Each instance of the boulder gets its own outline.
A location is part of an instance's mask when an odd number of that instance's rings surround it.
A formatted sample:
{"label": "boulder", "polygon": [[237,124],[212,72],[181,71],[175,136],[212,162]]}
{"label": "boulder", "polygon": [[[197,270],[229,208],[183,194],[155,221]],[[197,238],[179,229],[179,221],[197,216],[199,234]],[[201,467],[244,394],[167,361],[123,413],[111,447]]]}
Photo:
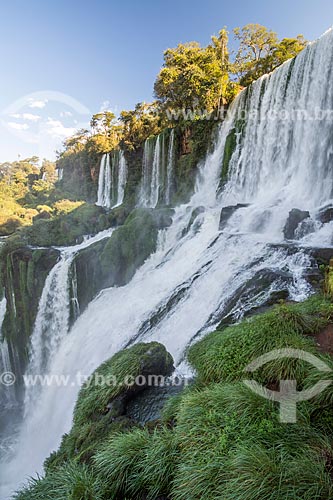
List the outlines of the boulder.
{"label": "boulder", "polygon": [[230,218],[237,210],[241,208],[245,208],[249,206],[249,204],[245,204],[239,203],[239,204],[231,206],[224,207],[222,208],[220,216],[219,229],[222,230],[226,227],[227,223]]}
{"label": "boulder", "polygon": [[310,213],[308,211],[304,211],[297,209],[292,209],[289,213],[286,223],[284,227],[283,232],[285,239],[294,239],[296,230],[299,224],[305,220],[306,219],[310,217]]}
{"label": "boulder", "polygon": [[113,418],[125,415],[128,402],[137,394],[150,386],[149,377],[156,376],[163,377],[170,376],[174,370],[173,359],[164,346],[156,341],[148,343],[140,343],[119,352],[99,367],[92,375],[90,379],[81,389],[74,413],[74,424],[83,424],[92,419],[94,421],[107,413],[112,413]]}
{"label": "boulder", "polygon": [[74,412],[73,426],[69,434],[64,434],[60,449],[46,460],[46,469],[72,459],[78,459],[82,462],[90,461],[97,449],[112,435],[131,428],[137,422],[132,418],[138,415],[149,420],[149,416],[144,417],[144,410],[140,411],[135,405],[130,412],[131,416],[126,413],[131,401],[149,387],[154,387],[156,381],[162,377],[170,376],[174,370],[173,359],[164,346],[156,341],[149,343],[139,343],[117,353],[98,368],[81,388]]}
{"label": "boulder", "polygon": [[325,224],[330,222],[333,221],[333,206],[330,204],[320,209],[317,215],[317,219],[322,223]]}

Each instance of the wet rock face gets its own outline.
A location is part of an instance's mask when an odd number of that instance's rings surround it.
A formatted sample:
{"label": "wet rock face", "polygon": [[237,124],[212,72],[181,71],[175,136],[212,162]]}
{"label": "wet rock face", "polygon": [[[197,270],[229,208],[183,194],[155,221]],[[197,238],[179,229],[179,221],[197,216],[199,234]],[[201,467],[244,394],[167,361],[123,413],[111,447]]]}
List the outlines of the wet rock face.
{"label": "wet rock face", "polygon": [[1,333],[6,337],[11,351],[16,352],[17,360],[18,377],[22,371],[23,372],[27,362],[27,348],[37,314],[39,302],[41,297],[47,275],[56,263],[59,257],[59,251],[54,249],[33,249],[29,247],[22,247],[9,252],[2,256],[3,260],[1,264],[3,285],[7,302],[7,310]]}
{"label": "wet rock face", "polygon": [[156,249],[158,234],[158,230],[169,226],[172,222],[172,217],[175,212],[171,209],[161,209],[157,210],[145,209],[135,209],[127,218],[124,225],[117,228],[109,239],[100,241],[81,251],[76,256],[72,265],[76,266],[78,300],[81,312],[86,308],[89,303],[102,289],[114,286],[122,286],[128,283],[137,270]]}
{"label": "wet rock face", "polygon": [[[110,391],[107,405],[104,409],[100,405],[100,413],[110,413],[114,419],[123,416],[127,416],[127,408],[130,402],[146,389],[150,388],[154,389],[158,389],[158,382],[161,377],[167,377],[171,375],[174,369],[174,362],[172,357],[167,351],[165,347],[157,342],[146,343],[137,344],[118,353],[96,370],[96,374],[101,374],[105,376],[111,375],[117,379],[117,384],[123,384],[120,390],[105,389],[105,394]],[[95,391],[96,400],[104,401],[104,394],[98,387]],[[129,376],[133,382],[128,385],[121,379]],[[128,364],[128,370],[122,370]]]}
{"label": "wet rock face", "polygon": [[128,403],[126,409],[126,416],[134,421],[138,424],[143,426],[149,422],[153,422],[158,420],[161,418],[162,412],[166,402],[170,397],[178,395],[185,389],[183,384],[169,386],[150,387],[135,395]]}
{"label": "wet rock face", "polygon": [[310,213],[308,211],[304,211],[297,209],[292,209],[289,213],[288,218],[284,227],[283,232],[285,239],[294,239],[297,228],[302,222],[310,217]]}
{"label": "wet rock face", "polygon": [[245,208],[249,206],[249,204],[238,204],[233,206],[223,207],[221,211],[219,226],[219,229],[222,230],[226,227],[227,223],[230,218],[237,210],[241,208]]}
{"label": "wet rock face", "polygon": [[317,215],[317,219],[322,223],[325,224],[330,222],[333,221],[333,205],[330,204],[320,209]]}

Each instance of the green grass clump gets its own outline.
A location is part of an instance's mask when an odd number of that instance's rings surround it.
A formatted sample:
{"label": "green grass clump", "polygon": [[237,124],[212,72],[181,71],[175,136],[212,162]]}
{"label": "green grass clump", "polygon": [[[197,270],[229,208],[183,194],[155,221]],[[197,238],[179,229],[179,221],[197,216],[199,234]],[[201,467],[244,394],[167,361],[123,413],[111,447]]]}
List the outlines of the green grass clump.
{"label": "green grass clump", "polygon": [[[304,351],[314,354],[318,353],[313,338],[304,336],[317,332],[328,323],[332,314],[332,306],[324,299],[316,300],[304,305],[279,305],[268,313],[256,316],[237,325],[231,326],[222,331],[217,331],[208,335],[189,349],[188,356],[189,362],[197,369],[199,381],[205,384],[224,381],[226,382],[244,379],[244,370],[247,365],[262,355],[276,349],[290,348]],[[256,379],[264,383],[272,383],[282,379],[304,379],[310,369],[309,364],[301,361],[288,358],[283,358],[267,363],[256,375]]]}
{"label": "green grass clump", "polygon": [[154,431],[150,438],[149,446],[147,447],[143,462],[143,478],[145,478],[144,486],[147,496],[147,500],[154,500],[161,496],[170,496],[171,487],[179,457],[178,443],[173,432],[169,429],[163,427]]}
{"label": "green grass clump", "polygon": [[120,495],[138,495],[142,489],[144,484],[144,473],[142,465],[145,455],[145,451],[149,445],[150,441],[150,436],[147,430],[137,429],[127,434],[120,434],[112,438],[103,451],[96,454],[95,459],[96,469],[106,483],[110,500]]}
{"label": "green grass clump", "polygon": [[263,445],[254,443],[247,443],[242,445],[236,450],[228,464],[228,479],[223,489],[223,500],[252,500],[256,499],[265,500],[327,500],[332,498],[333,488],[331,473],[327,466],[327,458],[317,450],[305,444],[292,451],[286,450],[282,444],[267,449]]}
{"label": "green grass clump", "polygon": [[146,500],[155,500],[160,496],[169,494],[178,455],[177,445],[172,432],[168,429],[163,427],[155,430],[151,435],[147,429],[136,429],[130,433],[115,435],[95,457],[96,470],[107,486],[108,498],[122,498],[126,495],[132,498],[141,498],[142,494]]}
{"label": "green grass clump", "polygon": [[101,500],[105,499],[104,492],[104,485],[93,471],[86,466],[73,463],[69,463],[46,475],[45,478],[31,479],[26,487],[14,496],[14,500]]}
{"label": "green grass clump", "polygon": [[181,454],[174,481],[172,498],[176,500],[192,500],[202,498],[208,498],[212,500],[219,498],[226,479],[226,468],[229,455],[237,444],[255,432],[259,435],[274,432],[277,419],[278,411],[272,402],[263,400],[240,383],[238,384],[216,384],[203,390],[185,396],[180,408],[175,429],[175,434]]}
{"label": "green grass clump", "polygon": [[[236,461],[242,449],[252,450],[258,445],[273,463],[265,469],[265,462],[258,468],[262,476],[253,480],[256,486],[248,496],[244,496],[247,500],[288,499],[304,498],[294,496],[286,481],[285,496],[278,496],[278,478],[283,481],[284,468],[293,467],[293,476],[298,468],[302,467],[303,456],[317,457],[316,471],[322,471],[327,491],[331,484],[323,457],[331,457],[330,448],[321,432],[310,427],[308,410],[301,406],[298,412],[297,424],[287,425],[279,421],[279,407],[276,403],[260,398],[240,382],[232,384],[216,384],[186,396],[181,405],[174,431],[180,454],[173,484],[172,500],[193,500],[203,498],[214,500],[243,498],[240,493],[247,488],[248,479],[240,480],[236,495],[232,498],[231,493],[235,488],[231,486],[233,482],[237,483],[237,470]],[[303,474],[297,484],[298,490],[305,489],[307,482],[313,486],[312,490],[316,488],[315,472],[310,468],[303,470]],[[274,454],[281,446],[288,462],[284,463]],[[260,481],[267,483],[270,496],[259,489]],[[275,472],[276,483],[269,477],[272,468]],[[230,496],[224,496],[228,483],[230,488]]]}

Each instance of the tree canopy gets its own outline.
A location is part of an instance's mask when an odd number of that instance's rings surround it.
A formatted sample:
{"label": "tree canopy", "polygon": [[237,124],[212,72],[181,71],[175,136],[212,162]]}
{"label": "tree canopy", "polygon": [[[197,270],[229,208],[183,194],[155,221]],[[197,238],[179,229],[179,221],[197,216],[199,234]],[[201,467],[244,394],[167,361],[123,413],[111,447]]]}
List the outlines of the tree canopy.
{"label": "tree canopy", "polygon": [[168,48],[164,53],[163,65],[157,76],[154,86],[154,93],[157,100],[152,103],[138,103],[133,110],[123,110],[117,118],[112,111],[103,111],[93,115],[90,124],[90,130],[80,130],[72,137],[66,140],[60,157],[85,151],[92,151],[98,153],[106,152],[117,148],[121,145],[131,149],[139,147],[146,138],[159,132],[170,123],[169,111],[190,110],[191,113],[173,114],[172,119],[183,121],[202,119],[212,112],[219,111],[222,106],[230,103],[241,88],[250,84],[262,75],[271,71],[288,59],[296,56],[308,44],[303,36],[299,35],[295,38],[284,38],[280,40],[275,32],[259,24],[249,24],[241,28],[237,27],[232,32],[238,48],[233,53],[229,47],[229,32],[225,26],[218,34],[211,37],[210,43],[203,48],[198,42],[181,43],[174,48]]}

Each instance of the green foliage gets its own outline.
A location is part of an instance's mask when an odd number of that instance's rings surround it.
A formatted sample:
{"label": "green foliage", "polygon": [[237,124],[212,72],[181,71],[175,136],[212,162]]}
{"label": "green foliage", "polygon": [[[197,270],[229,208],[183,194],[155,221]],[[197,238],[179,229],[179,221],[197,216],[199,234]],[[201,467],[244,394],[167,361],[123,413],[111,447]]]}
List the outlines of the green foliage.
{"label": "green foliage", "polygon": [[[40,246],[68,246],[80,242],[83,235],[92,234],[105,229],[109,226],[109,221],[99,217],[104,213],[102,208],[95,205],[76,203],[73,204],[66,199],[58,205],[59,215],[52,219],[35,217],[33,226],[23,227],[9,237],[1,248],[1,253],[3,260],[14,250],[27,245]],[[43,214],[45,207],[39,207]]]}
{"label": "green foliage", "polygon": [[232,70],[239,75],[241,85],[247,86],[262,75],[270,72],[278,66],[289,59],[295,57],[299,52],[303,50],[307,43],[303,36],[299,35],[295,38],[285,38],[280,41],[278,39],[276,33],[259,24],[249,24],[241,28],[235,28],[234,33],[236,38],[239,42],[239,47]]}
{"label": "green foliage", "polygon": [[94,115],[93,116],[90,123],[93,134],[87,140],[87,149],[101,153],[110,151],[117,148],[122,135],[122,126],[117,122],[116,117],[111,111],[103,111]]}
{"label": "green foliage", "polygon": [[[283,305],[277,306],[270,312],[252,318],[241,323],[210,334],[190,348],[188,354],[188,359],[198,372],[199,379],[206,383],[238,380],[244,378],[244,370],[248,364],[262,355],[275,349],[290,348],[303,350],[312,353],[316,353],[316,345],[311,337],[304,337],[304,334],[317,333],[327,322],[332,313],[332,305],[323,299],[319,303],[316,298],[313,302],[309,301],[309,306],[296,306]],[[303,379],[310,369],[309,364],[301,361],[283,358],[267,363],[256,375],[257,380],[267,383],[274,383],[278,380],[292,378]],[[307,307],[312,314],[303,310]],[[313,314],[313,310],[317,311],[318,316]]]}
{"label": "green foliage", "polygon": [[155,500],[160,496],[169,494],[178,454],[177,445],[172,432],[166,428],[154,429],[152,435],[145,429],[137,429],[129,433],[115,436],[106,444],[105,448],[96,455],[95,460],[97,471],[105,480],[110,498],[117,498],[121,495],[128,495],[134,498],[139,498],[143,493],[148,500]]}
{"label": "green foliage", "polygon": [[81,201],[74,201],[68,200],[64,199],[66,200],[60,200],[54,203],[53,208],[54,210],[56,215],[61,215],[68,214],[74,210],[78,209],[80,207],[85,203]]}
{"label": "green foliage", "polygon": [[103,485],[96,476],[93,471],[86,466],[73,463],[69,463],[47,474],[44,479],[30,479],[28,486],[14,496],[14,500],[101,500],[105,499]]}
{"label": "green foliage", "polygon": [[[1,210],[0,221],[0,235],[8,235],[13,234],[19,227],[30,225],[37,220],[44,217],[46,213],[57,215],[57,210],[54,210],[54,204],[63,199],[66,193],[58,191],[55,185],[56,180],[55,167],[54,163],[44,160],[40,169],[35,165],[39,158],[34,158],[12,163],[7,163],[0,166],[0,206]],[[44,212],[43,217],[38,217],[41,212]],[[66,203],[71,203],[68,199]]]}
{"label": "green foliage", "polygon": [[227,71],[223,71],[220,58],[218,52],[215,47],[210,46],[203,48],[195,42],[184,44],[180,44],[174,49],[167,49],[164,54],[164,65],[157,78],[154,88],[156,96],[165,108],[176,109],[187,109],[198,108],[209,112],[218,106],[220,98],[224,93],[229,79]]}
{"label": "green foliage", "polygon": [[142,103],[138,103],[133,111],[121,111],[120,119],[123,124],[123,131],[122,142],[124,146],[130,150],[135,149],[142,145],[145,140],[149,137],[160,133],[164,125],[163,120],[160,115],[160,111],[155,103],[150,104]]}

